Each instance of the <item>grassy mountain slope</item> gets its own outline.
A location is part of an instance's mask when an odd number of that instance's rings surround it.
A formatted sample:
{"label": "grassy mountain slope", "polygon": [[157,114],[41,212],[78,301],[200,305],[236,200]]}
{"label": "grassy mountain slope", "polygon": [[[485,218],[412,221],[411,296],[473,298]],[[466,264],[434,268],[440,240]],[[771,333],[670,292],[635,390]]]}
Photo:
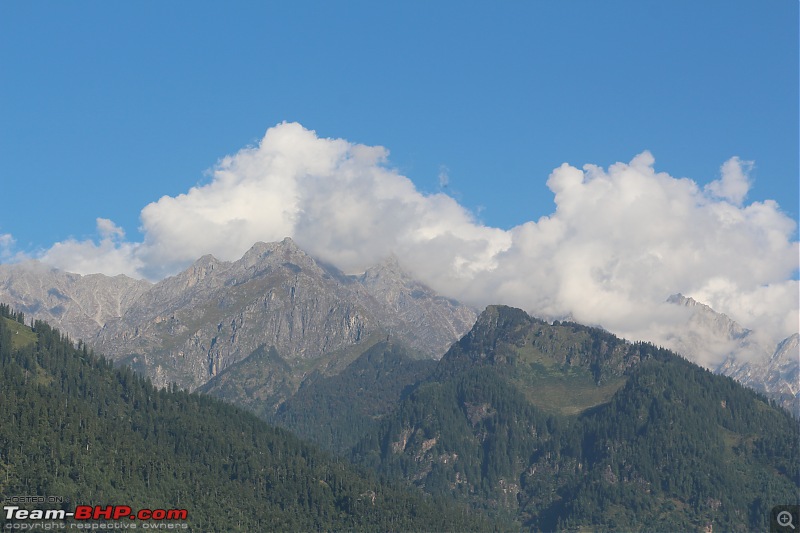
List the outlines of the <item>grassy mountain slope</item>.
{"label": "grassy mountain slope", "polygon": [[490,367],[518,386],[531,403],[549,412],[571,415],[608,401],[625,382],[627,371],[642,359],[638,347],[601,330],[569,322],[550,324],[529,316],[522,310],[501,306],[490,306],[480,316],[474,328],[447,352],[437,370],[439,379],[462,372],[464,368],[476,366]]}
{"label": "grassy mountain slope", "polygon": [[[0,401],[5,417],[0,429],[0,492],[4,495],[61,495],[71,500],[66,506],[124,504],[135,508],[187,508],[188,522],[194,531],[339,530],[441,530],[486,529],[486,523],[448,506],[373,480],[279,429],[272,428],[251,414],[208,397],[172,390],[158,389],[128,369],[114,369],[108,361],[72,347],[67,338],[40,321],[17,335],[6,320],[0,320]],[[35,338],[35,342],[17,343],[12,338],[25,335]]]}

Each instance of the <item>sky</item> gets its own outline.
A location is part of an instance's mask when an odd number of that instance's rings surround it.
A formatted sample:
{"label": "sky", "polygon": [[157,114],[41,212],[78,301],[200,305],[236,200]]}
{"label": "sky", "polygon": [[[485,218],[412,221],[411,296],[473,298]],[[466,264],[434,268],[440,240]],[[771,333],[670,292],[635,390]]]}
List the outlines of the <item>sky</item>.
{"label": "sky", "polygon": [[798,330],[798,3],[794,1],[642,1],[412,2],[0,2],[0,263],[34,258],[75,273],[125,274],[155,281],[180,270],[207,252],[227,261],[238,258],[255,242],[291,237],[310,253],[355,274],[393,253],[407,270],[441,292],[472,304],[508,303],[542,316],[570,316],[632,338],[658,339],[676,312],[662,302],[679,291],[777,339]]}

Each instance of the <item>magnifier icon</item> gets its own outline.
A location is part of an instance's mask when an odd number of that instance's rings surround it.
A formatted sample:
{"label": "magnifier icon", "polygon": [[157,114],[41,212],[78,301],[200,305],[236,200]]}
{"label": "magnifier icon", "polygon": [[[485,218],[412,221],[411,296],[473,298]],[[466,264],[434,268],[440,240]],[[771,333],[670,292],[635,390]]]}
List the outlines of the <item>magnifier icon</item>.
{"label": "magnifier icon", "polygon": [[776,517],[778,524],[782,527],[790,526],[792,530],[795,530],[795,526],[793,524],[793,518],[792,514],[788,511],[781,511]]}

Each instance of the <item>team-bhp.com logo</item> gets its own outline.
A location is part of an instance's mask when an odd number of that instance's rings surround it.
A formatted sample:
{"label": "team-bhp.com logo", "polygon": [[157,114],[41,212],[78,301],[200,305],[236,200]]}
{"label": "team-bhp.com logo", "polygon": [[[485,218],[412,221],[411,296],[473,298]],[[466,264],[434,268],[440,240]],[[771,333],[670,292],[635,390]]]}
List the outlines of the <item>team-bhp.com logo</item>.
{"label": "team-bhp.com logo", "polygon": [[96,506],[78,505],[73,512],[68,512],[62,509],[43,509],[27,510],[15,505],[5,505],[4,510],[4,515],[9,524],[15,521],[37,521],[58,520],[63,521],[69,519],[76,521],[81,530],[80,523],[86,521],[114,521],[131,520],[163,522],[185,521],[188,517],[188,511],[184,509],[141,509],[135,512],[130,506],[120,505]]}
{"label": "team-bhp.com logo", "polygon": [[118,520],[126,518],[133,520],[187,520],[188,513],[186,509],[169,509],[171,510],[157,509],[153,510],[147,509],[138,510],[135,514],[130,506],[108,506],[104,507],[98,506],[92,507],[90,506],[80,505],[76,507],[73,518],[76,520],[98,520],[102,519],[111,520]]}

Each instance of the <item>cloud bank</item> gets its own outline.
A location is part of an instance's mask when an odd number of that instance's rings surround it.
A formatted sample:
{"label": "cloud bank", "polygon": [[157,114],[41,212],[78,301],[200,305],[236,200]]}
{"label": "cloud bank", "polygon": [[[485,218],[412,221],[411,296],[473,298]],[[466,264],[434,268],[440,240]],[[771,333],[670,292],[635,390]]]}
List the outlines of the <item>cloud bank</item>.
{"label": "cloud bank", "polygon": [[[441,293],[478,306],[499,302],[517,306],[539,316],[556,317],[570,316],[580,322],[600,325],[627,338],[660,341],[669,329],[686,320],[686,309],[663,303],[670,294],[681,292],[779,340],[798,330],[798,282],[792,278],[798,266],[798,242],[794,240],[796,224],[772,201],[746,203],[752,163],[735,157],[722,164],[720,178],[701,189],[694,181],[654,171],[654,159],[648,151],[605,169],[589,164],[580,169],[566,163],[554,170],[547,181],[557,207],[554,213],[508,230],[486,227],[447,194],[421,194],[411,181],[389,166],[387,149],[323,138],[295,123],[283,123],[268,130],[258,146],[246,148],[218,162],[210,182],[175,197],[165,196],[141,210],[143,242],[126,242],[123,231],[108,219],[98,219],[99,241],[60,241],[39,258],[61,269],[81,273],[99,272],[157,279],[178,271],[208,252],[223,260],[236,260],[257,241],[276,241],[290,235],[304,250],[351,273],[360,272],[393,253],[408,271]],[[443,188],[449,178],[443,170]]]}

